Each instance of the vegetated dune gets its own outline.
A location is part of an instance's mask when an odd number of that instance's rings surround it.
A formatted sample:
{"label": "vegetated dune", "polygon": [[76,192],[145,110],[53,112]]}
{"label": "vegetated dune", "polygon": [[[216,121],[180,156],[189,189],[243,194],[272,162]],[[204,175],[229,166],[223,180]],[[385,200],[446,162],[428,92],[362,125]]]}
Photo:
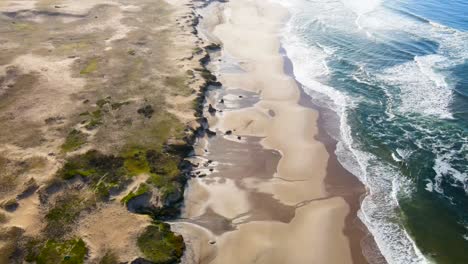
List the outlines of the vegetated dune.
{"label": "vegetated dune", "polygon": [[175,217],[183,196],[183,188],[190,165],[183,161],[189,151],[198,126],[195,115],[199,103],[200,91],[207,83],[200,61],[205,54],[204,43],[195,36],[194,27],[197,19],[188,0],[166,2],[161,0],[33,0],[29,1],[5,0],[0,2],[0,220],[0,263],[21,263],[25,260],[40,263],[115,263],[147,259],[157,263],[165,263],[180,259],[184,249],[183,239],[171,231],[169,226],[161,221]]}

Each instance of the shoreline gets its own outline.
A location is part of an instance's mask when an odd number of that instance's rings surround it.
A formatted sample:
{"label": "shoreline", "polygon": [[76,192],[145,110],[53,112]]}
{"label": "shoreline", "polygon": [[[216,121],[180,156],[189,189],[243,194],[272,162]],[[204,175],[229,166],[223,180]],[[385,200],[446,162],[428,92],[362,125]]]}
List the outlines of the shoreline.
{"label": "shoreline", "polygon": [[[219,18],[219,24],[209,26],[214,30],[206,40],[219,39],[222,45],[220,57],[209,65],[210,69],[220,80],[223,85],[222,92],[214,90],[208,91],[207,100],[205,114],[210,128],[216,135],[211,138],[204,138],[195,157],[213,162],[208,164],[209,172],[190,181],[185,196],[185,206],[183,216],[184,221],[175,224],[177,231],[183,234],[188,241],[188,252],[185,262],[194,261],[198,263],[233,263],[239,260],[234,251],[240,250],[232,246],[238,243],[248,243],[245,239],[256,237],[266,243],[261,237],[267,235],[269,240],[280,233],[282,228],[288,229],[305,209],[301,209],[315,204],[315,210],[308,210],[309,217],[317,218],[324,217],[317,223],[323,223],[312,227],[313,223],[302,224],[298,227],[303,230],[316,233],[321,231],[320,225],[324,224],[331,225],[330,220],[338,221],[332,229],[334,233],[343,229],[343,233],[339,232],[331,239],[330,230],[326,233],[327,239],[333,246],[323,245],[325,241],[314,241],[309,244],[295,244],[299,248],[304,248],[300,254],[297,248],[292,249],[303,256],[289,256],[288,261],[295,257],[301,261],[322,259],[326,263],[363,263],[364,258],[361,248],[360,241],[366,236],[365,227],[360,221],[356,213],[360,204],[359,197],[365,192],[356,177],[352,175],[342,168],[333,152],[335,142],[329,139],[320,124],[320,114],[318,110],[311,106],[312,102],[305,104],[304,92],[295,78],[286,71],[286,59],[279,46],[277,50],[267,56],[274,56],[283,62],[275,62],[275,71],[282,80],[289,78],[286,85],[293,93],[286,96],[270,89],[245,89],[245,86],[256,87],[246,82],[239,81],[238,73],[222,72],[223,65],[219,66],[229,53],[229,59],[234,61],[238,58],[245,79],[249,78],[248,64],[252,62],[250,57],[245,57],[249,63],[231,53],[238,52],[243,53],[232,46],[228,47],[233,36],[219,34],[219,27],[226,26],[231,18]],[[304,184],[296,184],[295,181],[314,181],[313,178],[301,179],[295,175],[304,175],[310,167],[297,164],[297,160],[291,159],[290,155],[295,156],[278,138],[274,141],[268,140],[277,132],[268,129],[269,125],[265,119],[273,119],[288,112],[275,109],[275,102],[281,99],[292,102],[291,109],[306,111],[304,117],[309,116],[306,126],[299,118],[294,121],[301,126],[292,129],[304,129],[299,135],[304,135],[306,144],[319,144],[323,146],[321,162],[318,168],[323,168],[324,174],[318,177],[322,180],[321,188],[314,184],[314,188],[304,189]],[[259,170],[265,175],[259,178],[257,174],[250,173],[247,179],[232,174],[232,168],[223,165],[227,160],[237,166],[241,165],[248,168],[235,173],[241,173],[249,170],[249,164],[244,160],[235,155],[226,154],[226,148],[231,152],[248,149],[252,151],[258,151],[257,144],[267,152],[271,150],[270,154],[261,154],[265,157],[276,151],[280,156],[279,163],[266,165]],[[288,233],[278,237],[278,241],[268,241],[269,246],[265,247],[260,245],[255,248],[246,248],[247,244],[242,246],[249,253],[244,253],[243,260],[274,248],[278,252],[270,252],[274,255],[280,254],[286,245],[279,240],[288,240]],[[269,48],[280,44],[277,34],[281,23],[285,16],[284,12],[264,5],[272,5],[271,3],[261,4],[256,4],[258,10],[261,5],[261,12],[267,11],[282,13],[275,18],[277,23],[271,33],[272,37]],[[229,102],[236,94],[232,94],[233,87],[243,87],[239,90],[248,91],[248,95],[238,95],[234,108],[218,110],[220,98],[225,108]],[[334,261],[331,253],[336,249],[337,242],[341,244],[342,252],[348,251],[349,257],[340,257]],[[321,250],[331,250],[329,254],[323,254],[319,257],[307,251],[314,245]],[[286,160],[304,168],[303,172],[299,171],[294,167],[288,167],[287,172],[281,165]],[[245,198],[243,202],[229,200],[223,195],[229,193]],[[275,259],[270,256],[262,256],[272,263],[281,263],[281,259]],[[351,193],[339,191],[342,186],[353,186]],[[259,105],[264,108],[270,108],[265,115],[258,112]],[[338,174],[338,183],[334,180],[330,180],[330,174]],[[277,183],[278,179],[292,183],[285,189],[285,183]],[[228,15],[232,15],[232,3],[221,3],[231,8]],[[273,101],[265,100],[265,92],[272,96]],[[282,213],[288,211],[291,206],[295,207],[291,215]],[[233,211],[226,207],[227,203],[238,209]],[[258,98],[252,99],[252,94],[263,94]],[[340,212],[331,215],[322,210]],[[271,166],[276,167],[276,171],[264,172],[270,170]],[[295,137],[289,137],[289,143],[294,142]],[[284,214],[275,220],[274,214]],[[264,213],[256,214],[250,210],[256,210]],[[298,188],[294,194],[290,195],[294,188]],[[303,200],[297,200],[307,196],[311,198]],[[332,197],[341,197],[341,202]],[[221,99],[219,94],[225,93]],[[245,145],[238,146],[238,142]],[[276,65],[281,66],[279,71]],[[241,101],[248,102],[242,105]],[[217,158],[221,161],[211,160]],[[263,202],[258,204],[255,200]],[[268,230],[257,231],[264,228]],[[282,108],[287,109],[288,105]],[[259,173],[258,168],[255,173]]]}
{"label": "shoreline", "polygon": [[[373,236],[370,232],[367,227],[359,218],[357,213],[360,209],[362,201],[367,194],[367,187],[354,175],[343,167],[335,154],[336,146],[338,142],[328,134],[325,123],[327,122],[324,116],[332,116],[336,115],[332,110],[317,106],[313,101],[313,98],[304,91],[303,85],[296,78],[294,74],[294,65],[287,55],[287,51],[282,46],[280,52],[283,55],[285,61],[284,68],[285,73],[293,77],[296,81],[301,93],[299,104],[305,107],[313,109],[319,113],[317,125],[319,132],[316,137],[318,141],[322,142],[325,146],[329,155],[327,174],[325,181],[330,191],[342,196],[346,201],[350,207],[351,212],[347,215],[344,233],[350,238],[351,251],[354,263],[387,263],[376,243]],[[350,189],[343,190],[342,186],[352,187]],[[334,129],[340,129],[336,127]]]}

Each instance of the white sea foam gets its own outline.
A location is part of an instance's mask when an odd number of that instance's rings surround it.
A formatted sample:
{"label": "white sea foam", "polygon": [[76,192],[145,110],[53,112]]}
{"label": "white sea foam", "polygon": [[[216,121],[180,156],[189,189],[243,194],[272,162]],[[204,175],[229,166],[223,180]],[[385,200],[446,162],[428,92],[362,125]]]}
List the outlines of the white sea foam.
{"label": "white sea foam", "polygon": [[442,29],[447,29],[447,27],[443,25],[436,22],[430,21],[429,20],[429,24],[434,27]]}
{"label": "white sea foam", "polygon": [[425,190],[430,191],[428,192],[433,192],[434,190],[434,186],[433,182],[429,179],[426,179],[426,186]]}
{"label": "white sea foam", "polygon": [[465,172],[461,172],[454,168],[452,166],[450,162],[455,154],[454,152],[450,152],[443,155],[438,155],[436,159],[435,158],[435,163],[433,168],[436,173],[434,188],[438,193],[443,194],[444,192],[441,186],[444,180],[448,180],[452,181],[452,185],[461,186],[465,191],[468,195],[468,174]]}
{"label": "white sea foam", "polygon": [[[348,9],[353,11],[357,16],[356,15],[355,23],[359,30],[363,30],[365,27],[360,22],[364,15],[371,12],[380,5],[382,1],[380,0],[362,0],[358,1],[352,0],[341,0],[341,1]],[[366,33],[368,37],[372,37],[372,33],[368,31],[366,31]]]}
{"label": "white sea foam", "polygon": [[[331,50],[317,45],[317,47],[312,46],[308,46],[302,43],[299,38],[293,35],[288,35],[288,40],[282,43],[287,52],[288,57],[291,59],[294,65],[300,65],[300,67],[294,67],[294,73],[299,79],[303,79],[307,78],[307,86],[314,86],[313,91],[320,93],[322,96],[322,101],[329,109],[344,108],[347,104],[345,96],[333,88],[323,84],[316,79],[327,77],[329,70],[326,64],[327,50],[330,54],[334,53]],[[290,30],[286,30],[287,33]]]}
{"label": "white sea foam", "polygon": [[446,58],[439,55],[426,55],[428,56],[417,57],[412,61],[384,70],[382,74],[377,75],[378,78],[389,85],[400,88],[399,93],[395,91],[401,102],[398,110],[404,113],[417,113],[425,115],[434,115],[443,118],[453,118],[449,108],[453,95],[451,89],[445,80],[445,76],[435,70],[438,63],[442,63]]}
{"label": "white sea foam", "polygon": [[398,157],[395,153],[392,153],[391,155],[394,160],[398,162],[401,162],[402,160],[402,159]]}
{"label": "white sea foam", "polygon": [[413,151],[397,148],[395,153],[393,153],[391,154],[393,159],[398,162],[404,161],[408,159],[411,156],[412,152]]}
{"label": "white sea foam", "polygon": [[408,159],[412,154],[413,152],[409,150],[398,148],[396,150],[399,156],[404,160]]}
{"label": "white sea foam", "polygon": [[[380,1],[353,0],[278,0],[292,11],[292,18],[285,31],[283,44],[294,65],[294,72],[297,78],[305,87],[305,91],[321,105],[332,109],[338,114],[340,121],[340,135],[336,151],[339,160],[345,168],[358,177],[369,189],[370,193],[364,200],[359,215],[374,236],[378,245],[388,262],[393,263],[423,263],[427,262],[410,237],[399,225],[395,224],[394,213],[398,206],[397,197],[411,196],[413,183],[404,181],[404,176],[399,174],[399,170],[382,161],[377,157],[360,150],[359,142],[354,142],[348,122],[348,112],[359,101],[368,103],[367,99],[353,97],[326,84],[327,76],[331,73],[326,60],[337,57],[336,49],[307,38],[311,28],[320,32],[330,31],[336,33],[328,35],[330,42],[346,46],[347,38],[341,38],[340,34],[353,36],[357,38],[370,38],[375,42],[381,42],[396,48],[404,42],[410,49],[420,49],[420,53],[426,54],[437,51],[437,55],[416,56],[414,60],[387,68],[368,76],[363,67],[351,77],[356,81],[371,86],[377,85],[385,92],[386,114],[389,121],[397,116],[408,116],[408,113],[447,119],[453,118],[450,107],[453,99],[452,84],[445,72],[452,67],[468,59],[468,34],[424,19],[419,19],[387,9],[379,5]],[[433,169],[437,175],[434,179],[427,179],[426,190],[443,193],[442,183],[464,188],[467,193],[468,177],[466,173],[453,165],[455,154],[448,152],[446,147],[437,145],[439,141],[432,128],[412,123],[416,130],[425,134],[424,139],[415,139],[413,143],[421,149],[432,151],[437,155]],[[400,162],[409,158],[413,153],[398,148],[392,155],[394,160]],[[425,41],[426,45],[411,45]],[[434,45],[426,40],[433,40]]]}
{"label": "white sea foam", "polygon": [[[319,103],[324,105],[336,112],[340,119],[340,136],[336,151],[337,156],[341,164],[349,171],[358,177],[369,189],[369,195],[363,200],[359,216],[373,235],[383,255],[389,263],[426,263],[426,260],[404,229],[397,222],[394,213],[398,205],[397,196],[407,196],[411,195],[413,183],[404,181],[396,168],[386,165],[376,157],[361,150],[352,137],[351,129],[348,124],[348,112],[360,98],[353,98],[321,82],[329,72],[324,66],[328,57],[333,55],[324,45],[316,43],[317,47],[305,44],[297,34],[306,30],[303,23],[313,19],[330,22],[327,27],[344,27],[344,31],[349,30],[350,23],[346,21],[330,21],[330,18],[337,20],[351,18],[349,10],[343,10],[343,4],[338,1],[314,1],[315,5],[310,13],[304,11],[304,7],[311,3],[297,0],[283,2],[293,12],[292,19],[286,27],[282,43],[294,65],[294,73],[296,77],[305,87],[305,91]],[[362,15],[373,10],[379,6],[365,7],[365,1],[347,1],[348,5],[352,5],[356,14]],[[378,28],[379,24],[375,18],[370,20],[361,16],[358,23],[367,23],[365,27]],[[410,154],[402,152],[398,153],[399,159],[405,159]],[[351,30],[359,31],[359,27]]]}
{"label": "white sea foam", "polygon": [[370,193],[363,201],[359,216],[373,234],[385,258],[391,263],[424,263],[425,259],[419,251],[414,247],[414,243],[399,225],[395,224],[394,212],[398,205],[396,200],[388,193],[405,193],[398,189],[392,189],[401,185],[397,179],[404,178],[392,169],[377,171],[374,169],[382,166],[374,164],[378,162],[376,158],[355,148],[350,128],[347,122],[347,112],[353,104],[353,100],[330,86],[325,85],[316,80],[311,70],[319,66],[310,64],[317,62],[308,59],[311,53],[285,40],[284,46],[295,66],[294,72],[298,80],[305,85],[306,91],[317,99],[316,92],[323,96],[320,100],[336,111],[340,118],[341,140],[338,144],[336,152],[340,162],[344,167],[355,175],[369,187]]}
{"label": "white sea foam", "polygon": [[351,10],[359,16],[368,13],[372,11],[377,7],[381,5],[382,0],[357,0],[359,1],[353,0],[341,0],[341,1],[347,8]]}

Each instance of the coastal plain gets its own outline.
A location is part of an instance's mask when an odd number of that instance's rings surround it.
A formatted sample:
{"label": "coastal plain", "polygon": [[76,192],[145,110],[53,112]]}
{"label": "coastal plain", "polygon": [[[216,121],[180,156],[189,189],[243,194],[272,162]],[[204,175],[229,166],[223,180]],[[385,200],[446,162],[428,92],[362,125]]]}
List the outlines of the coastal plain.
{"label": "coastal plain", "polygon": [[182,202],[184,187],[190,167],[184,160],[190,151],[198,126],[196,115],[200,90],[206,83],[200,61],[205,52],[193,31],[196,20],[190,1],[139,0],[135,1],[117,0],[33,0],[29,1],[6,0],[0,2],[0,199],[0,263],[147,263],[171,263],[180,260],[185,248],[182,236],[172,232],[169,225],[163,222],[175,218]]}

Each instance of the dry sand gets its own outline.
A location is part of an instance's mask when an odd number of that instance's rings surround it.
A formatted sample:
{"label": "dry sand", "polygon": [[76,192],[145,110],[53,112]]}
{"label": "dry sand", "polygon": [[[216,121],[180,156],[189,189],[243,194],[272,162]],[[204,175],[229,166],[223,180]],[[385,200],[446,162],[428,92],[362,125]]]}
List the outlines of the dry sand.
{"label": "dry sand", "polygon": [[[258,0],[237,0],[222,4],[214,4],[201,14],[210,19],[203,24],[209,41],[218,40],[224,45],[219,60],[211,64],[226,90],[212,92],[208,102],[224,111],[208,118],[211,129],[217,131],[217,136],[199,142],[200,177],[191,180],[186,194],[184,218],[189,222],[173,224],[188,240],[189,249],[185,257],[185,263],[322,263],[353,263],[349,238],[343,232],[350,208],[344,198],[327,191],[325,180],[330,157],[324,144],[317,140],[319,132],[317,125],[318,112],[299,104],[301,93],[294,79],[284,73],[284,60],[280,53],[279,30],[287,15],[284,9],[268,1]],[[223,18],[213,19],[219,17],[215,12],[222,10]],[[229,130],[233,131],[231,135],[224,134]],[[217,103],[222,97],[225,103]]]}
{"label": "dry sand", "polygon": [[149,216],[130,214],[125,207],[115,203],[104,205],[91,214],[87,215],[79,221],[79,232],[86,243],[90,251],[90,263],[95,263],[109,251],[117,252],[121,261],[127,260],[132,260],[140,256],[141,254],[135,242],[138,236],[145,227],[148,226],[151,220]]}

